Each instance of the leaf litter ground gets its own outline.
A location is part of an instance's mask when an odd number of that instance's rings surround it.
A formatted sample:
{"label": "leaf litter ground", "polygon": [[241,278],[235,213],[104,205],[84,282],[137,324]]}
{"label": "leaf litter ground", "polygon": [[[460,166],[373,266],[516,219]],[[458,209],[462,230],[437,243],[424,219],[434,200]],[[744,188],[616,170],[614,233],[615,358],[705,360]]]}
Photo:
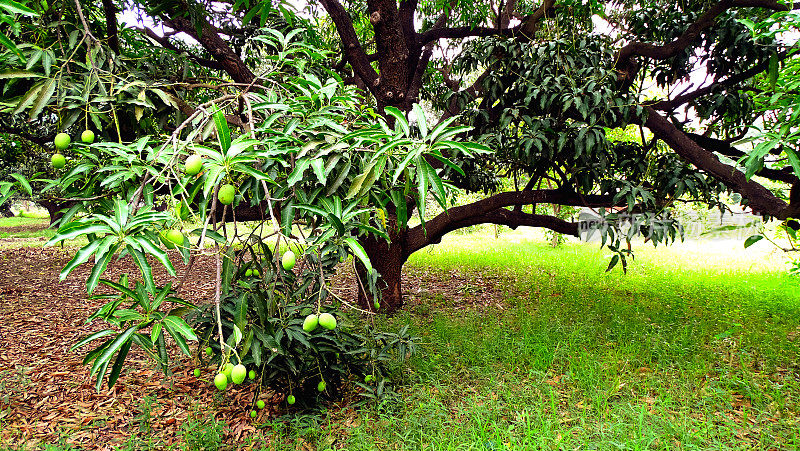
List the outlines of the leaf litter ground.
{"label": "leaf litter ground", "polygon": [[[88,367],[81,364],[85,351],[68,352],[81,337],[107,326],[100,321],[88,324],[84,321],[106,301],[89,299],[84,284],[90,270],[88,265],[80,266],[66,281],[58,282],[58,274],[72,256],[70,249],[42,248],[40,242],[26,243],[29,247],[11,247],[0,250],[0,343],[0,445],[17,449],[33,449],[41,445],[57,443],[85,449],[111,449],[136,442],[138,436],[147,435],[150,443],[163,448],[185,442],[186,426],[198,422],[221,421],[222,443],[239,443],[243,439],[262,448],[275,438],[257,427],[267,420],[286,413],[283,395],[266,391],[259,392],[256,384],[245,384],[221,394],[213,387],[214,366],[179,354],[173,345],[172,378],[166,378],[141,350],[131,350],[121,377],[113,388],[96,391]],[[492,276],[429,273],[411,268],[404,277],[409,307],[429,305],[436,309],[438,301],[474,308],[495,308],[502,303],[503,294],[496,287],[509,286]],[[208,302],[213,294],[215,263],[211,256],[197,258],[192,270],[194,277],[189,277],[179,291],[179,295],[196,303]],[[136,267],[128,257],[110,264],[104,277],[116,281],[122,273],[137,274]],[[344,270],[334,281],[346,298],[356,302],[352,271]],[[248,417],[256,394],[268,404],[255,420]],[[153,264],[156,283],[177,282],[159,265]],[[352,420],[345,403],[335,415],[346,422]],[[173,259],[179,277],[186,270],[176,255]],[[203,371],[200,378],[194,378],[193,370],[198,367]]]}

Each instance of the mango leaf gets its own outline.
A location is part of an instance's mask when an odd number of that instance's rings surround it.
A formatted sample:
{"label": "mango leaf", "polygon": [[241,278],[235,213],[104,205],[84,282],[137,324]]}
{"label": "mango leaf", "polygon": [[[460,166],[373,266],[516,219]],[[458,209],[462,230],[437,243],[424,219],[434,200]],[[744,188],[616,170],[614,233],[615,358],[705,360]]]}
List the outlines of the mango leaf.
{"label": "mango leaf", "polygon": [[395,107],[389,106],[384,109],[384,111],[395,119],[395,129],[401,128],[403,132],[403,136],[410,137],[410,128],[407,120],[405,116],[399,109]]}
{"label": "mango leaf", "polygon": [[54,93],[56,86],[56,78],[49,78],[40,90],[36,100],[33,104],[31,109],[29,112],[29,118],[32,120],[36,118],[50,101]]}
{"label": "mango leaf", "polygon": [[351,185],[345,198],[348,199],[355,197],[358,193],[362,191],[362,187],[366,179],[372,176],[372,172],[376,165],[376,162],[371,162],[364,171],[354,179]]}
{"label": "mango leaf", "polygon": [[415,103],[413,106],[413,110],[415,114],[417,122],[417,125],[420,131],[422,139],[425,139],[428,134],[428,129],[427,120],[424,112],[420,105]]}
{"label": "mango leaf", "polygon": [[87,281],[87,292],[92,293],[98,284],[100,277],[107,267],[108,264],[121,245],[118,243],[114,243],[102,254],[98,251],[96,261],[89,278]]}
{"label": "mango leaf", "polygon": [[[26,63],[27,61],[22,52],[18,48],[15,43],[8,38],[4,33],[0,32],[0,45],[4,46],[10,50],[19,58],[22,63]],[[7,77],[2,77],[2,74],[0,74],[0,78],[13,78],[9,76]]]}
{"label": "mango leaf", "polygon": [[101,243],[101,240],[94,240],[79,250],[66,266],[62,270],[59,275],[59,280],[62,281],[68,276],[71,271],[81,264],[87,261],[95,252]]}
{"label": "mango leaf", "polygon": [[231,140],[230,131],[228,127],[227,120],[222,109],[218,109],[213,113],[213,118],[217,133],[218,140],[222,153],[226,154],[231,145]]}
{"label": "mango leaf", "polygon": [[309,159],[305,158],[298,161],[297,162],[294,170],[287,179],[287,183],[289,187],[293,186],[301,180],[302,180],[304,172],[307,170],[311,163]]}
{"label": "mango leaf", "polygon": [[368,272],[372,272],[373,267],[372,266],[369,258],[366,252],[359,242],[353,238],[349,237],[344,239],[345,244],[350,248],[353,253],[362,263]]}
{"label": "mango leaf", "polygon": [[745,240],[744,247],[745,248],[747,248],[764,238],[762,235],[753,235],[749,237]]}
{"label": "mango leaf", "polygon": [[152,268],[145,255],[133,245],[129,243],[126,249],[133,257],[135,262],[141,271],[143,279],[148,290],[151,293],[155,291],[155,287],[152,272]]}
{"label": "mango leaf", "polygon": [[322,185],[326,185],[327,178],[324,167],[326,162],[321,158],[316,158],[311,161],[311,165],[313,170],[319,181]]}
{"label": "mango leaf", "polygon": [[108,388],[112,387],[118,379],[126,357],[131,347],[132,341],[128,341],[123,344],[120,350],[108,378]]}
{"label": "mango leaf", "polygon": [[163,322],[165,326],[169,326],[176,331],[181,335],[187,339],[193,341],[198,341],[198,339],[192,328],[181,318],[173,315],[169,315],[164,318]]}
{"label": "mango leaf", "polygon": [[113,341],[95,361],[91,369],[90,374],[93,375],[97,374],[101,367],[106,366],[114,354],[121,348],[124,343],[128,342],[131,337],[138,329],[138,325],[135,325],[128,328]]}
{"label": "mango leaf", "polygon": [[113,233],[113,230],[105,224],[91,223],[76,221],[67,224],[59,229],[54,237],[51,238],[44,246],[51,246],[61,241],[73,239],[81,235],[95,234],[100,233]]}
{"label": "mango leaf", "polygon": [[20,14],[32,17],[38,16],[38,13],[24,5],[12,0],[0,0],[0,8],[12,14]]}
{"label": "mango leaf", "polygon": [[106,337],[106,336],[115,334],[116,332],[115,330],[108,329],[96,332],[85,337],[80,340],[72,346],[70,348],[70,352],[74,351],[99,338]]}
{"label": "mango leaf", "polygon": [[234,324],[233,329],[233,338],[234,346],[238,346],[242,339],[242,333],[238,326]]}
{"label": "mango leaf", "polygon": [[167,321],[167,318],[176,318],[167,316],[162,322],[164,328],[174,340],[176,342],[183,353],[188,356],[191,356],[191,352],[186,341],[184,337],[177,329],[173,328],[173,323]]}
{"label": "mango leaf", "polygon": [[[10,70],[6,71],[0,72],[0,79],[5,79],[28,78],[40,78],[44,77],[40,74],[35,72],[20,70]],[[0,37],[4,37],[1,32]],[[0,38],[0,44],[2,41]]]}
{"label": "mango leaf", "polygon": [[38,96],[43,87],[45,83],[44,81],[40,81],[32,86],[20,99],[15,109],[12,111],[12,115],[19,114],[31,105]]}
{"label": "mango leaf", "polygon": [[10,176],[17,180],[23,189],[29,196],[33,195],[31,186],[25,177],[19,174],[15,173],[11,173]]}

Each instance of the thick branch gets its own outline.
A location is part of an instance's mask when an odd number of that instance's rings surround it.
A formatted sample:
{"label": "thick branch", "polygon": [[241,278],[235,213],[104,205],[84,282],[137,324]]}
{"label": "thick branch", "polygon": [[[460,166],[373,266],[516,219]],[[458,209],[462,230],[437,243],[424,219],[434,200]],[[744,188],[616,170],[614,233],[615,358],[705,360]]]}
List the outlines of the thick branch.
{"label": "thick branch", "polygon": [[[556,189],[546,190],[516,191],[502,192],[467,205],[449,208],[447,212],[441,214],[426,223],[424,227],[420,225],[410,229],[407,236],[408,250],[409,254],[426,246],[431,243],[431,237],[440,237],[450,231],[457,229],[456,224],[466,224],[473,220],[475,224],[483,223],[482,217],[494,218],[489,214],[504,207],[540,203],[594,207],[609,207],[615,205],[612,195],[583,195]],[[519,216],[509,216],[511,217],[522,218]]]}
{"label": "thick branch", "polygon": [[416,42],[416,32],[409,36],[404,35],[396,0],[367,0],[369,19],[374,31],[377,52],[379,56],[378,65],[380,76],[379,86],[371,90],[375,96],[380,109],[386,105],[397,105],[403,103],[415,63],[419,50],[415,43],[410,48],[408,42]]}
{"label": "thick branch", "polygon": [[541,6],[533,13],[525,17],[520,24],[512,28],[508,28],[510,13],[505,14],[505,17],[500,22],[501,28],[491,27],[468,27],[470,26],[447,28],[435,28],[427,31],[421,34],[420,41],[423,45],[439,39],[456,39],[470,37],[503,36],[512,37],[517,37],[526,40],[531,40],[538,26],[538,22],[552,13],[555,4],[555,0],[545,0]]}
{"label": "thick branch", "polygon": [[371,65],[369,59],[360,43],[349,15],[339,1],[335,0],[320,0],[323,6],[326,10],[336,26],[337,31],[343,44],[345,55],[353,68],[355,74],[365,82],[367,86],[371,88],[376,82],[378,75]]}
{"label": "thick branch", "polygon": [[429,30],[421,34],[421,43],[426,44],[441,39],[458,39],[470,37],[504,36],[511,37],[521,28],[521,24],[513,28],[508,28],[500,29],[493,27],[472,27],[468,26],[449,28],[437,28]]}
{"label": "thick branch", "polygon": [[661,60],[671,58],[687,48],[703,31],[712,26],[716,18],[728,9],[738,7],[762,7],[782,11],[788,10],[785,6],[772,0],[722,0],[700,16],[697,21],[690,25],[684,33],[676,39],[666,45],[657,45],[641,42],[634,42],[627,45],[619,51],[618,61],[623,62],[634,56],[643,56]]}
{"label": "thick branch", "polygon": [[219,70],[224,70],[223,66],[219,63],[215,61],[202,58],[190,53],[187,51],[178,47],[171,42],[170,42],[168,37],[159,35],[151,29],[145,27],[140,29],[147,36],[165,48],[180,54],[181,53],[185,53],[193,60],[202,66],[212,69]]}
{"label": "thick branch", "polygon": [[102,0],[106,24],[106,34],[109,47],[117,54],[120,52],[117,23],[116,15],[117,9],[112,0]]}
{"label": "thick branch", "polygon": [[722,163],[716,155],[704,149],[651,107],[646,108],[648,117],[644,124],[657,137],[662,140],[678,154],[690,163],[710,174],[730,188],[741,194],[748,199],[748,205],[757,213],[770,215],[780,219],[786,219],[788,214],[786,203],[777,197],[769,190],[754,181],[746,179],[744,173],[729,165]]}
{"label": "thick branch", "polygon": [[[693,133],[686,133],[689,138],[705,149],[711,152],[715,152],[730,158],[737,159],[745,156],[745,153],[724,141]],[[793,171],[791,167],[787,166],[783,171],[765,167],[755,173],[756,175],[770,179],[790,184],[800,183],[800,181]]]}
{"label": "thick branch", "polygon": [[[518,27],[519,31],[514,34],[519,40],[526,41],[530,40],[538,26],[539,21],[547,17],[551,14],[555,4],[555,0],[544,0],[541,6],[532,14],[526,17]],[[487,68],[475,81],[473,84],[460,93],[468,95],[473,99],[478,98],[483,92],[483,83],[494,68]],[[457,107],[458,95],[452,97],[450,102],[440,121],[443,121],[460,113],[460,111]],[[424,43],[424,34],[421,40]]]}
{"label": "thick branch", "polygon": [[[685,94],[681,94],[673,99],[663,100],[652,104],[653,108],[663,111],[672,111],[676,108],[711,93],[716,87],[727,87],[734,86],[753,77],[758,74],[768,69],[769,61],[767,60],[755,65],[751,68],[738,74],[732,75],[723,80],[718,82]],[[778,55],[779,60],[785,59],[789,56],[788,52],[784,52]]]}
{"label": "thick branch", "polygon": [[223,70],[235,81],[241,83],[250,83],[256,78],[250,69],[230,47],[226,41],[222,39],[214,27],[212,27],[206,20],[202,25],[202,33],[198,34],[194,25],[189,18],[175,14],[174,17],[164,18],[165,25],[177,31],[183,32],[190,36],[203,46],[204,49],[209,52],[220,65]]}
{"label": "thick branch", "polygon": [[458,229],[481,224],[492,224],[505,225],[513,229],[520,226],[543,227],[565,235],[579,236],[579,224],[565,221],[554,216],[531,214],[501,208],[482,215],[468,218],[461,221],[451,222],[434,234],[429,232],[424,243],[410,242],[413,247],[405,252],[412,253],[430,244],[438,243],[445,234]]}
{"label": "thick branch", "polygon": [[400,2],[399,11],[399,18],[403,34],[406,40],[406,46],[409,48],[416,46],[416,38],[417,34],[414,25],[414,14],[418,5],[418,0],[405,0]]}
{"label": "thick branch", "polygon": [[628,84],[634,79],[638,70],[638,66],[634,61],[634,56],[643,56],[653,59],[662,60],[672,58],[689,47],[700,34],[713,25],[716,18],[728,9],[739,7],[761,7],[783,12],[788,8],[774,0],[723,0],[713,6],[699,17],[696,22],[690,25],[683,34],[671,42],[663,45],[658,45],[642,42],[633,42],[628,44],[619,51],[616,64],[616,68],[620,74],[621,81]]}

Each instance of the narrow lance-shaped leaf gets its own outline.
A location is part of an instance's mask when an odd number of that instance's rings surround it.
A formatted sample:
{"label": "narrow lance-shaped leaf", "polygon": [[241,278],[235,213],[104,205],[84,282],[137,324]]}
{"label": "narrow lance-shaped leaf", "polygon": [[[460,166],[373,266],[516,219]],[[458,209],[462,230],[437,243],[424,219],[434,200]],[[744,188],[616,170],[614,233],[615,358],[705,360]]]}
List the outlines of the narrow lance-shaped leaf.
{"label": "narrow lance-shaped leaf", "polygon": [[30,111],[29,112],[29,118],[32,120],[38,117],[39,115],[48,104],[53,96],[56,86],[56,78],[51,78],[46,81],[39,94]]}
{"label": "narrow lance-shaped leaf", "polygon": [[87,282],[87,292],[92,293],[98,284],[100,277],[107,267],[108,264],[120,246],[120,243],[115,243],[109,247],[104,254],[100,255],[98,251],[98,258]]}
{"label": "narrow lance-shaped leaf", "polygon": [[355,256],[360,260],[367,270],[367,272],[372,272],[372,266],[369,258],[366,252],[359,242],[353,238],[349,237],[344,239],[345,244],[349,247]]}
{"label": "narrow lance-shaped leaf", "polygon": [[99,331],[89,335],[83,338],[72,346],[69,351],[74,351],[97,339],[105,337],[116,333],[116,331],[109,329]]}
{"label": "narrow lance-shaped leaf", "polygon": [[120,350],[108,378],[108,387],[112,388],[118,379],[120,374],[126,357],[131,347],[132,341],[128,341],[123,344]]}
{"label": "narrow lance-shaped leaf", "polygon": [[76,252],[75,256],[70,261],[62,270],[59,275],[59,280],[62,281],[68,276],[71,271],[81,264],[87,261],[94,253],[100,245],[102,241],[100,240],[94,240]]}
{"label": "narrow lance-shaped leaf", "polygon": [[95,362],[90,372],[91,375],[95,375],[104,364],[107,365],[113,355],[121,348],[123,344],[127,342],[139,327],[135,325],[129,327],[112,342],[98,358]]}
{"label": "narrow lance-shaped leaf", "polygon": [[228,127],[227,120],[222,109],[217,109],[213,115],[214,122],[216,127],[217,135],[221,150],[223,154],[226,154],[231,144],[230,131]]}
{"label": "narrow lance-shaped leaf", "polygon": [[395,119],[395,129],[399,128],[402,129],[403,135],[407,137],[410,136],[410,128],[407,120],[404,114],[396,107],[389,106],[385,108],[384,107],[384,111]]}
{"label": "narrow lance-shaped leaf", "polygon": [[0,8],[12,14],[20,14],[32,17],[38,16],[37,12],[26,6],[13,0],[0,0]]}
{"label": "narrow lance-shaped leaf", "polygon": [[129,244],[126,248],[133,257],[142,274],[143,279],[149,292],[154,292],[155,290],[152,273],[152,268],[150,264],[143,253]]}
{"label": "narrow lance-shaped leaf", "polygon": [[415,114],[417,122],[417,125],[420,131],[422,139],[426,139],[428,132],[427,120],[424,112],[420,105],[415,103],[413,106],[413,110]]}

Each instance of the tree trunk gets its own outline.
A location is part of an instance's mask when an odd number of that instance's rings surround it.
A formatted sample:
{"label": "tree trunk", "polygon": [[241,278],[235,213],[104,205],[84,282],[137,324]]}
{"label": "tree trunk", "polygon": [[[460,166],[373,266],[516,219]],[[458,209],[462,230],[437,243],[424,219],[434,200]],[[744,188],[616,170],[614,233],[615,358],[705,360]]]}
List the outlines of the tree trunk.
{"label": "tree trunk", "polygon": [[[369,291],[367,274],[364,266],[358,263],[356,267],[356,274],[359,279],[357,283],[359,305],[366,310],[374,311],[378,310],[389,313],[395,311],[403,306],[404,301],[401,282],[402,268],[408,257],[406,242],[406,232],[399,233],[390,231],[391,242],[387,243],[385,239],[371,235],[361,240],[363,246],[374,268],[381,275],[376,285],[381,294],[380,309],[376,309],[373,297]],[[395,225],[390,223],[390,229]]]}
{"label": "tree trunk", "polygon": [[49,214],[50,218],[50,226],[52,226],[55,222],[63,216],[65,210],[71,207],[75,202],[63,202],[47,200],[38,200],[37,203],[47,210]]}
{"label": "tree trunk", "polygon": [[11,209],[11,202],[9,201],[0,206],[0,217],[13,217],[14,215],[13,211]]}

